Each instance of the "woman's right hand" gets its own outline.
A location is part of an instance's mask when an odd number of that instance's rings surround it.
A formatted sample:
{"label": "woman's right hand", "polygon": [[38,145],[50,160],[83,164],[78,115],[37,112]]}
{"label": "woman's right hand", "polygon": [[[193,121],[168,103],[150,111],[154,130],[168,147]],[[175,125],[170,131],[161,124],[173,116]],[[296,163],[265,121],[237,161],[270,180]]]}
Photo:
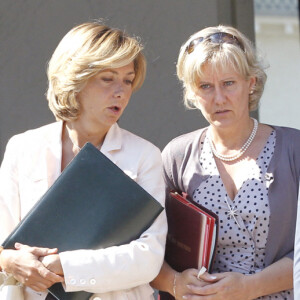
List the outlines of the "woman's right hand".
{"label": "woman's right hand", "polygon": [[217,280],[215,276],[210,274],[206,272],[201,276],[201,280],[197,278],[198,272],[198,270],[194,269],[187,269],[181,273],[177,273],[176,278],[175,284],[173,290],[174,295],[175,299],[187,299],[189,295],[190,296],[196,294],[192,291],[197,287],[203,287],[209,284],[216,282]]}
{"label": "woman's right hand", "polygon": [[40,257],[56,253],[57,249],[42,248],[25,246],[27,245],[16,244],[17,250],[3,250],[0,257],[0,263],[2,270],[14,276],[16,280],[29,287],[36,291],[44,291],[55,283],[64,281],[64,278],[48,270],[39,260]]}

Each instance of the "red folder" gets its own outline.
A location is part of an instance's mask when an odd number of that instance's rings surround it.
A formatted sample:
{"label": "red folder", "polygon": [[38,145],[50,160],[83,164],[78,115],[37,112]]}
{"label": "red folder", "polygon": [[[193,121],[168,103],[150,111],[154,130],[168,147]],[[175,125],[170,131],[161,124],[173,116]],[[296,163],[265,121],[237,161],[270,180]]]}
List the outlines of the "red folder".
{"label": "red folder", "polygon": [[[168,221],[168,232],[165,257],[166,262],[174,269],[179,272],[181,272],[189,268],[193,268],[200,269],[203,265],[209,271],[211,271],[212,266],[215,255],[218,232],[218,216],[214,213],[203,206],[190,200],[187,194],[181,195],[175,192],[171,192],[169,196],[166,200],[166,210]],[[160,292],[160,300],[175,299],[167,293]]]}

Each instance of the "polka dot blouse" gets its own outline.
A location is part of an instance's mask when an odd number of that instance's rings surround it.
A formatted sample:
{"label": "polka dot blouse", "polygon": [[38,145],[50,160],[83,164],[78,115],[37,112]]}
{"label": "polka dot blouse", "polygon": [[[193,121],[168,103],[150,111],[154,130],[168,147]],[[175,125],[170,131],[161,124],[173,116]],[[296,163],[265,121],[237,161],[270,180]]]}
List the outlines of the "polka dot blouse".
{"label": "polka dot blouse", "polygon": [[[274,130],[270,135],[266,144],[255,162],[245,173],[245,177],[241,187],[233,200],[229,198],[219,173],[212,153],[210,149],[207,137],[203,140],[201,151],[200,163],[206,174],[211,175],[193,192],[193,200],[205,206],[216,213],[219,217],[219,234],[216,257],[213,269],[213,272],[239,272],[245,274],[252,274],[261,271],[265,266],[264,262],[266,243],[268,236],[269,222],[270,214],[268,197],[269,181],[267,170],[275,148],[276,134]],[[272,299],[293,299],[293,292],[290,290],[258,298],[266,300]]]}

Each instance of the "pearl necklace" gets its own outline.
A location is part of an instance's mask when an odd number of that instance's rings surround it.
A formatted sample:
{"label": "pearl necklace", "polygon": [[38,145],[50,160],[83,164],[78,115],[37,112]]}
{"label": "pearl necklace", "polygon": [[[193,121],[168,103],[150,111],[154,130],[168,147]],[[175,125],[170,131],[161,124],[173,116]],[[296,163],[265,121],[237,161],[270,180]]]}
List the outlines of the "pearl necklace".
{"label": "pearl necklace", "polygon": [[254,138],[256,135],[258,127],[258,122],[256,119],[252,118],[251,119],[253,120],[254,124],[253,129],[249,137],[245,143],[239,151],[238,149],[238,153],[234,155],[223,155],[218,153],[212,141],[211,134],[208,135],[208,139],[211,150],[215,156],[221,160],[226,161],[233,161],[239,158],[244,154],[251,144],[254,139]]}

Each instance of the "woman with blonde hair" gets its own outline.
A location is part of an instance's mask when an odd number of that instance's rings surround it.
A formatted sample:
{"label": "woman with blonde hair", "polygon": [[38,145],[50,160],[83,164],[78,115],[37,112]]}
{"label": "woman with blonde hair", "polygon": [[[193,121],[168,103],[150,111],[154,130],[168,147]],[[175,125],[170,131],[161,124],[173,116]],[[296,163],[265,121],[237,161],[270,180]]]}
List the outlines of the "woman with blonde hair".
{"label": "woman with blonde hair", "polygon": [[151,285],[179,299],[242,300],[255,299],[293,299],[293,259],[296,213],[300,172],[300,132],[294,129],[262,124],[250,116],[250,111],[255,110],[263,92],[266,76],[262,63],[258,58],[250,41],[237,29],[227,26],[207,27],[193,35],[181,47],[177,67],[177,75],[183,85],[186,106],[199,109],[209,124],[208,127],[177,137],[167,145],[163,152],[164,174],[168,192],[187,193],[194,201],[203,205],[219,216],[219,232],[216,255],[211,274],[206,272],[198,278],[198,269],[189,269],[178,273],[165,262],[159,275]]}
{"label": "woman with blonde hair", "polygon": [[[145,78],[146,64],[141,45],[137,39],[130,37],[123,32],[96,22],[80,24],[66,34],[56,49],[49,63],[48,72],[49,86],[47,96],[50,108],[56,118],[57,122],[14,136],[8,143],[1,168],[0,211],[0,238],[2,242],[51,185],[70,162],[75,157],[86,142],[90,142],[115,163],[164,206],[165,190],[162,175],[162,163],[159,149],[147,141],[119,127],[117,123],[128,103],[133,92],[140,88]],[[0,257],[0,269],[13,275],[17,280],[25,285],[25,300],[53,299],[51,295],[47,295],[46,289],[55,283],[63,281],[66,292],[86,291],[94,294],[92,298],[105,300],[124,299],[154,299],[153,290],[148,284],[159,272],[163,259],[167,227],[164,211],[138,239],[128,244],[103,249],[70,251],[57,254],[55,249],[48,249],[16,244],[16,250],[2,250]]]}

